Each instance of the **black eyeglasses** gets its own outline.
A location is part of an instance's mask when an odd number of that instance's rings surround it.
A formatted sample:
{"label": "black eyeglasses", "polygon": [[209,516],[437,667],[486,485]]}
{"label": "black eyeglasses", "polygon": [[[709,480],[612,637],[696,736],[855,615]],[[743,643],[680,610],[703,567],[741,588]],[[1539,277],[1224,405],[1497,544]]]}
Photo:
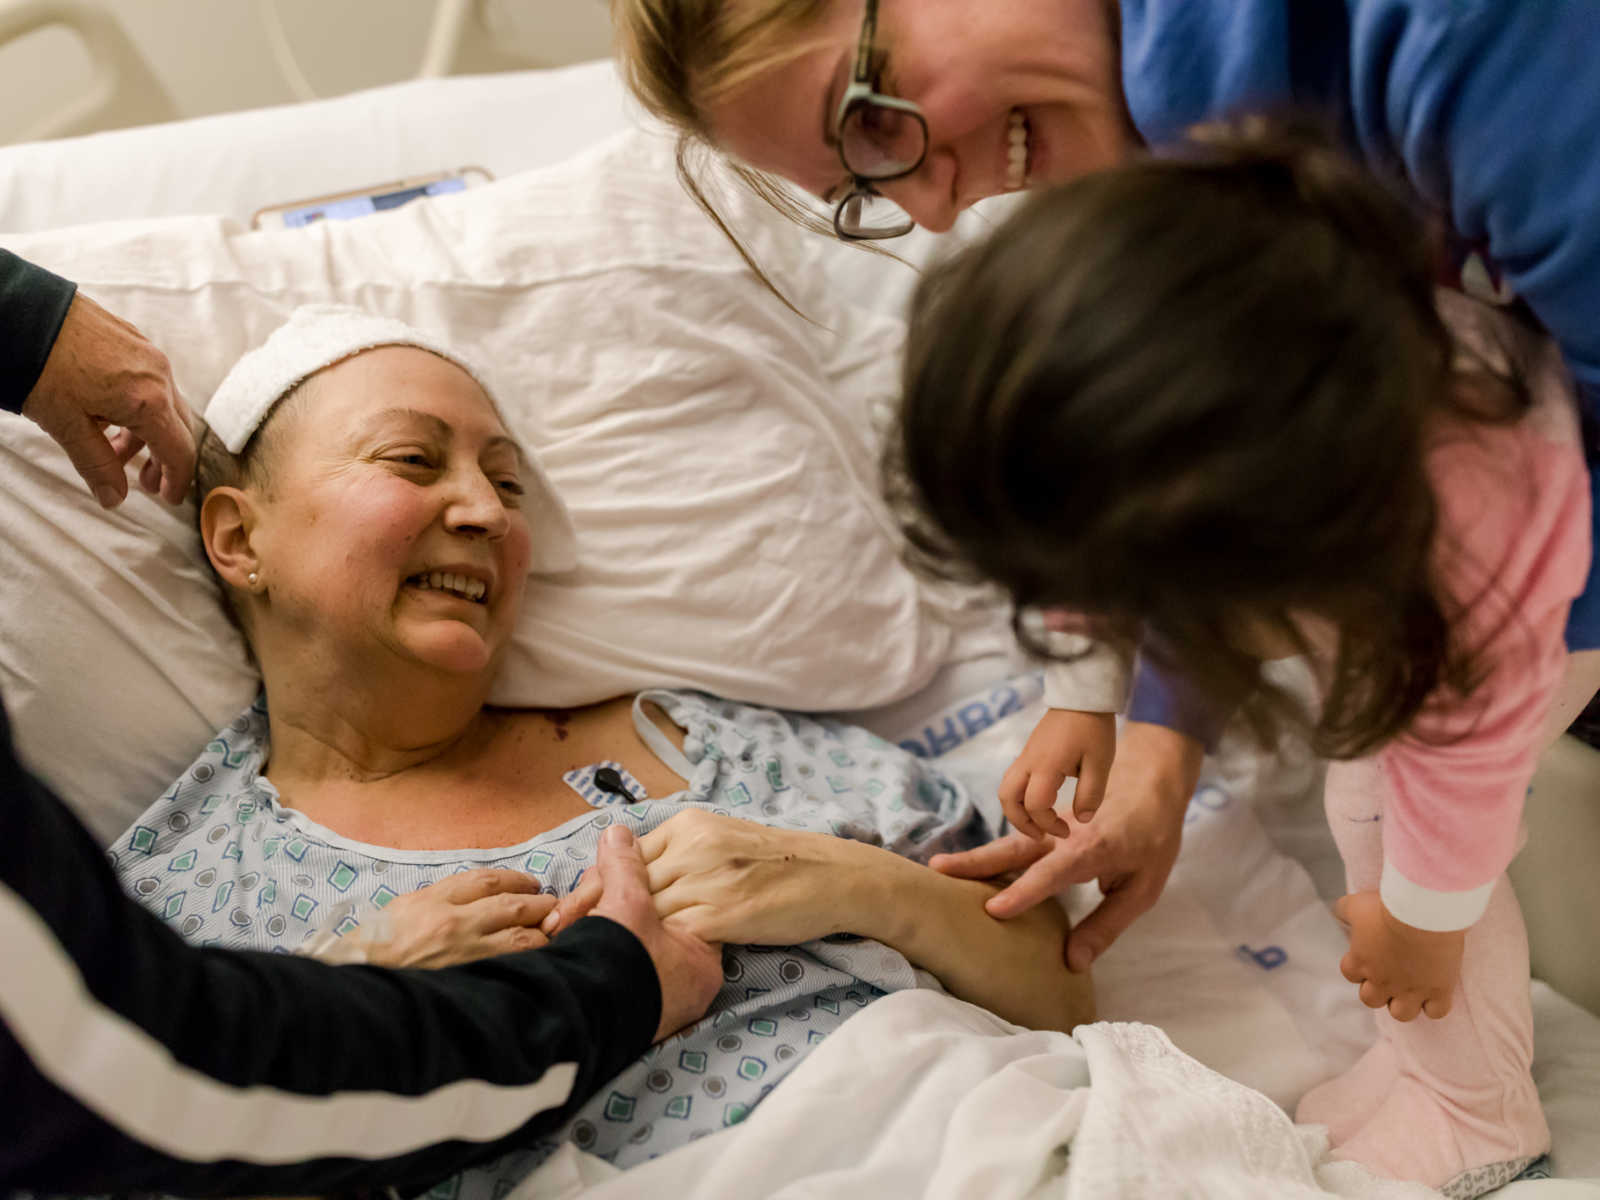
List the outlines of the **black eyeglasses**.
{"label": "black eyeglasses", "polygon": [[928,151],[927,123],[919,107],[911,102],[884,95],[875,90],[874,47],[878,0],[866,0],[864,17],[852,78],[839,103],[835,124],[841,162],[853,178],[853,186],[834,208],[834,228],[839,237],[846,240],[877,240],[902,236],[916,226],[914,220],[901,208],[879,192],[874,185],[910,175],[920,167]]}

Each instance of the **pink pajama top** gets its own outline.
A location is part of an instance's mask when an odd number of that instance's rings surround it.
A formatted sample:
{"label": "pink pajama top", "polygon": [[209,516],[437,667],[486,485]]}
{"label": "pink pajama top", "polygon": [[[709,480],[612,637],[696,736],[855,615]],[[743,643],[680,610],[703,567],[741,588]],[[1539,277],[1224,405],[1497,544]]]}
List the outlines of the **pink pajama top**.
{"label": "pink pajama top", "polygon": [[[1553,347],[1534,343],[1524,369],[1534,405],[1516,425],[1498,426],[1452,420],[1440,427],[1427,462],[1439,506],[1436,562],[1454,604],[1467,607],[1453,630],[1474,653],[1482,681],[1467,697],[1437,694],[1408,733],[1378,751],[1377,759],[1391,790],[1384,817],[1381,898],[1392,915],[1416,928],[1451,931],[1473,925],[1485,910],[1493,885],[1515,855],[1524,800],[1541,750],[1540,730],[1565,671],[1567,655],[1564,633],[1570,602],[1583,591],[1591,550],[1589,486],[1572,393]],[[1492,345],[1473,335],[1490,329],[1478,309],[1459,299],[1444,306],[1457,332],[1492,356]]]}

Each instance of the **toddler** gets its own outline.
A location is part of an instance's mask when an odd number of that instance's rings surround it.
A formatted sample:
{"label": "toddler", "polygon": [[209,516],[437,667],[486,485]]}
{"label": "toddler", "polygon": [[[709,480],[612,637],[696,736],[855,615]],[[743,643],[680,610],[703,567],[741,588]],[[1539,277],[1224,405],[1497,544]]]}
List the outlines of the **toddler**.
{"label": "toddler", "polygon": [[[1078,777],[1080,818],[1093,822],[1138,797],[1111,796],[1091,815],[1114,749],[1113,713],[1126,701],[1129,648],[1203,691],[1217,712],[1239,710],[1263,739],[1287,722],[1331,759],[1325,801],[1350,891],[1336,906],[1351,942],[1340,968],[1377,1017],[1378,1042],[1352,1070],[1306,1095],[1297,1118],[1328,1125],[1335,1150],[1380,1172],[1470,1196],[1507,1181],[1548,1148],[1548,1132],[1533,1082],[1526,934],[1504,872],[1518,845],[1521,808],[1542,742],[1541,727],[1565,668],[1567,608],[1584,586],[1590,550],[1588,482],[1572,403],[1551,362],[1535,363],[1526,340],[1464,298],[1435,299],[1430,243],[1407,208],[1376,181],[1325,148],[1259,130],[1208,133],[1178,154],[1092,175],[1034,197],[990,239],[939,266],[920,285],[914,305],[901,420],[890,463],[911,542],[932,561],[1001,583],[1022,613],[1044,613],[1055,634],[1021,632],[1059,655],[1061,635],[1080,642],[1052,679],[1053,704],[1003,786],[1006,811],[1023,834],[1075,836],[1050,808],[1065,777]],[[1261,659],[1307,655],[1321,684],[1315,712],[1262,679]],[[1162,815],[1177,843],[1183,811]]]}

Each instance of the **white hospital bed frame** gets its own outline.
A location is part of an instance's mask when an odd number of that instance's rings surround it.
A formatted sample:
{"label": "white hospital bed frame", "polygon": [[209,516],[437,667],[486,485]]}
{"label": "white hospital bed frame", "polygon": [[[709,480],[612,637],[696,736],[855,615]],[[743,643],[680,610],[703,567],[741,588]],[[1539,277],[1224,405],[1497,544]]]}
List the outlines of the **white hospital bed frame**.
{"label": "white hospital bed frame", "polygon": [[[170,121],[180,115],[157,76],[109,8],[86,0],[0,0],[0,46],[50,27],[61,27],[78,37],[87,52],[92,77],[88,91],[21,132],[18,141],[33,141]],[[488,0],[435,0],[434,13],[414,78],[435,78],[462,73],[565,65],[520,53],[495,32]],[[318,98],[301,72],[279,19],[276,0],[258,0],[262,21],[275,60],[292,94],[301,101]],[[573,0],[544,0],[565,5]]]}
{"label": "white hospital bed frame", "polygon": [[89,91],[23,132],[23,140],[38,140],[167,121],[178,115],[170,98],[116,19],[109,12],[83,0],[0,0],[0,45],[53,26],[64,27],[77,36],[87,51],[93,77]]}

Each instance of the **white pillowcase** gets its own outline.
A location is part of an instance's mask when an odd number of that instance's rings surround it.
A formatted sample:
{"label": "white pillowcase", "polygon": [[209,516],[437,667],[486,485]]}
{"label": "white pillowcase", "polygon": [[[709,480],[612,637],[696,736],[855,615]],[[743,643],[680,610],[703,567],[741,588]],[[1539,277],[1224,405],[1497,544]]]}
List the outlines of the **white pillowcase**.
{"label": "white pillowcase", "polygon": [[[755,702],[805,709],[850,709],[890,703],[921,687],[943,662],[1004,646],[1008,634],[996,610],[967,594],[924,586],[901,564],[895,532],[879,498],[869,410],[893,396],[902,331],[898,318],[837,303],[822,281],[821,262],[835,250],[785,224],[754,200],[733,199],[735,215],[759,259],[817,322],[800,322],[763,289],[676,183],[668,140],[631,131],[567,163],[383,215],[280,232],[247,234],[220,218],[182,218],[84,227],[8,239],[8,248],[79,282],[84,292],[138,326],[169,354],[181,392],[199,409],[239,354],[259,343],[300,303],[352,303],[435,332],[494,369],[508,417],[540,452],[576,523],[580,568],[567,576],[534,580],[494,699],[508,705],[578,705],[655,684],[689,685]],[[0,682],[24,753],[106,839],[118,833],[251,697],[257,681],[205,566],[188,505],[175,513],[141,495],[104,515],[54,446],[25,420],[0,421],[0,542]]]}

